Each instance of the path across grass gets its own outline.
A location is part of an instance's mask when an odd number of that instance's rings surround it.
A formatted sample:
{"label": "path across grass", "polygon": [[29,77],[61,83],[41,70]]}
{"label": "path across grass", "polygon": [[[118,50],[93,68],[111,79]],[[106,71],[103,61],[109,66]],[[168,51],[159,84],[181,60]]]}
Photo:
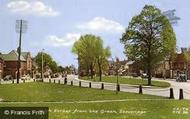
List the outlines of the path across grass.
{"label": "path across grass", "polygon": [[[125,84],[138,85],[142,85],[147,86],[148,83],[147,79],[130,78],[122,77],[121,77],[119,75],[118,80],[120,84]],[[166,82],[152,80],[152,86],[157,87],[165,88],[170,87],[170,83]],[[117,83],[117,77],[115,76],[105,76],[103,77],[102,78],[102,82],[104,82]],[[100,81],[99,78],[100,77],[95,77],[94,79],[90,79],[90,76],[89,78],[87,77],[82,77],[83,80],[99,81]]]}

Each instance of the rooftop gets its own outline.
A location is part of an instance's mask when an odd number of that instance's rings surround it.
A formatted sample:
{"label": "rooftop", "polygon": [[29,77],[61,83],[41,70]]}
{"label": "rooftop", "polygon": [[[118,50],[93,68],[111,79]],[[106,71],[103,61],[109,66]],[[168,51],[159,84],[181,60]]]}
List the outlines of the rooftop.
{"label": "rooftop", "polygon": [[[0,58],[1,58],[5,61],[17,61],[18,59],[18,54],[16,50],[12,50],[10,53],[6,54],[0,54]],[[22,60],[20,61],[26,61],[24,57],[21,55],[20,59]]]}

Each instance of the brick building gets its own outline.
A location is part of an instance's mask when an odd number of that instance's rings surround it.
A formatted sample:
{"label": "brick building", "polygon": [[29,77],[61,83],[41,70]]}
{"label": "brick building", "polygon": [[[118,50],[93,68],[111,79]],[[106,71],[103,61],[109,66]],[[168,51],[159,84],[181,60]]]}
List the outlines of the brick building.
{"label": "brick building", "polygon": [[190,78],[190,63],[187,59],[185,55],[188,52],[190,52],[190,48],[189,50],[186,48],[181,48],[181,53],[177,53],[175,58],[173,58],[175,59],[169,62],[169,60],[166,60],[160,63],[161,64],[157,67],[156,68],[154,74],[155,72],[155,77],[164,77],[164,72],[166,77],[167,78],[176,78],[180,72],[181,73],[187,74],[189,80]]}
{"label": "brick building", "polygon": [[26,61],[26,73],[31,75],[32,73],[32,62],[33,64],[32,59],[30,52],[22,52],[21,54],[24,58]]}
{"label": "brick building", "polygon": [[0,79],[4,78],[3,77],[4,64],[4,62],[2,58],[0,58]]}
{"label": "brick building", "polygon": [[182,73],[187,74],[189,80],[190,78],[190,64],[187,60],[184,53],[180,53],[182,54],[177,54],[176,58],[173,63],[172,67],[173,73],[173,78],[176,78],[179,73]]}
{"label": "brick building", "polygon": [[[17,77],[17,73],[18,59],[18,55],[17,51],[14,50],[9,53],[7,54],[1,54],[0,56],[4,61],[5,66],[4,69],[3,77],[7,75],[10,75],[14,77],[12,78],[16,78]],[[21,78],[23,75],[31,74],[32,68],[32,60],[29,52],[22,52],[21,55],[21,61],[20,74]]]}

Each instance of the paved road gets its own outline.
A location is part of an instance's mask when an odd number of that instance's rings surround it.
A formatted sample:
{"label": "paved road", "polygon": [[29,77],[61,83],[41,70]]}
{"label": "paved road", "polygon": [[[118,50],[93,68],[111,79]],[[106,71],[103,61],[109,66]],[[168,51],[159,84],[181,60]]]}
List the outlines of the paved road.
{"label": "paved road", "polygon": [[[163,88],[147,87],[143,87],[143,94],[147,94],[160,96],[169,97],[169,93],[170,88],[173,88],[174,92],[174,95],[175,99],[179,99],[179,89],[183,89],[184,94],[184,98],[186,99],[190,99],[190,81],[186,82],[177,82],[173,79],[162,80],[158,79],[152,79],[154,80],[163,81],[167,82],[171,84],[171,87],[167,88]],[[76,75],[68,75],[68,79],[67,84],[70,85],[72,80],[74,86],[79,86],[79,81],[81,81],[81,86],[84,87],[89,87],[89,82],[91,82],[91,87],[94,88],[100,89],[101,87],[102,82],[97,82],[82,80],[78,79]],[[126,84],[120,84],[120,90],[124,92],[129,92],[138,93],[139,91],[139,90],[138,86]],[[116,83],[110,83],[104,82],[104,89],[108,90],[112,90],[115,91],[116,89]],[[64,78],[58,77],[60,78],[51,79],[51,82],[54,82],[54,79],[57,84],[60,79],[60,83],[64,84]],[[10,81],[8,82],[0,82],[3,84],[11,84],[12,82]],[[45,82],[49,82],[49,79],[45,79],[44,78]],[[31,82],[34,80],[28,80],[25,82]],[[22,84],[22,81],[21,82]]]}
{"label": "paved road", "polygon": [[[184,94],[184,98],[186,99],[190,99],[190,81],[186,82],[177,82],[173,79],[159,80],[161,79],[151,79],[153,80],[157,80],[167,82],[171,84],[171,87],[167,88],[163,88],[147,87],[143,87],[143,94],[147,94],[160,96],[169,97],[169,93],[170,88],[173,88],[174,91],[174,95],[175,99],[179,99],[179,89],[183,89]],[[79,81],[82,81],[82,86],[85,87],[89,87],[89,82],[93,83],[92,84],[92,88],[101,88],[101,83],[103,82],[97,82],[81,80],[77,78],[77,76],[72,75],[68,75],[68,84],[71,81],[75,82],[74,83],[74,85],[79,85]],[[138,86],[131,85],[125,84],[121,84],[120,88],[121,88],[120,90],[124,92],[129,92],[138,93],[139,91]],[[115,90],[116,88],[116,84],[114,83],[110,83],[104,82],[104,88],[108,90]]]}
{"label": "paved road", "polygon": [[175,97],[178,98],[179,96],[179,89],[183,89],[184,94],[184,98],[186,99],[190,99],[190,81],[189,80],[186,82],[176,82],[175,79],[169,79],[165,80],[158,80],[160,81],[164,81],[169,83],[172,85],[170,87],[174,89]]}

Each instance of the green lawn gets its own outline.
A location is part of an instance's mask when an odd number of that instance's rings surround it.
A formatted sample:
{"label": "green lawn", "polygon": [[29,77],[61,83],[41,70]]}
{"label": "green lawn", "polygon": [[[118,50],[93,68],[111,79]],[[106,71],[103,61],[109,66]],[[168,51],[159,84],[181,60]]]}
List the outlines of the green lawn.
{"label": "green lawn", "polygon": [[[165,98],[156,96],[144,95],[129,93],[120,92],[117,96],[114,91],[109,91],[97,89],[82,88],[71,86],[66,86],[62,84],[34,83],[26,83],[24,84],[18,84],[0,85],[0,98],[4,98],[4,101],[28,101],[28,103],[19,103],[1,102],[0,107],[5,106],[37,106],[49,107],[49,115],[50,119],[179,119],[177,118],[184,119],[189,119],[190,115],[190,101],[184,100],[169,100]],[[68,103],[75,101],[80,101],[111,100],[118,100],[121,99],[132,99],[130,100],[121,102],[105,102],[83,103]],[[174,109],[179,109],[189,109],[189,114],[179,114],[173,113]],[[41,102],[37,103],[32,103],[32,101],[49,101],[45,103]],[[53,101],[61,101],[60,103],[56,103]],[[149,100],[142,100],[144,99],[151,99]],[[133,99],[140,99],[138,100],[132,100]],[[160,100],[154,100],[158,98]],[[142,111],[142,114],[138,113]]]}
{"label": "green lawn", "polygon": [[116,93],[114,91],[110,91],[97,89],[81,88],[80,88],[76,86],[60,85],[58,84],[40,83],[34,82],[36,83],[25,83],[17,85],[18,84],[14,84],[0,85],[0,98],[1,98],[5,101],[65,101],[92,100],[117,99],[136,98],[140,99],[145,98],[161,98],[157,96],[144,95],[140,95],[132,93],[128,93],[120,92],[117,96]]}
{"label": "green lawn", "polygon": [[[128,78],[120,77],[119,75],[118,80],[120,84],[124,84],[139,85],[143,85],[147,86],[148,82],[147,79],[142,79],[132,78]],[[152,80],[152,86],[159,87],[163,88],[170,87],[170,83],[160,81],[156,81]],[[102,82],[106,82],[115,83],[117,82],[117,77],[115,76],[106,76],[102,77]],[[99,81],[99,77],[95,77],[94,79],[91,79],[87,77],[84,77],[81,79],[86,80]]]}
{"label": "green lawn", "polygon": [[[69,104],[63,103],[56,104],[58,103],[48,103],[50,104],[43,103],[33,104],[35,103],[19,104],[14,104],[6,103],[8,104],[3,103],[2,105],[0,102],[0,106],[20,106],[24,107],[29,106],[29,107],[34,106],[38,107],[40,106],[45,107],[49,107],[50,112],[49,115],[50,119],[189,119],[190,116],[190,111],[188,111],[189,113],[187,114],[182,114],[182,111],[180,111],[180,115],[172,112],[176,110],[174,109],[186,109],[190,110],[190,102],[190,101],[185,100],[181,101],[177,100],[160,100],[154,101],[156,100],[150,101],[144,101],[140,100],[142,101],[135,101],[117,102],[97,103],[73,103]],[[144,114],[138,114],[134,112],[138,112],[136,111],[145,112]],[[114,113],[109,113],[108,111],[113,111],[113,112]],[[92,110],[98,111],[96,112],[93,113]]]}

